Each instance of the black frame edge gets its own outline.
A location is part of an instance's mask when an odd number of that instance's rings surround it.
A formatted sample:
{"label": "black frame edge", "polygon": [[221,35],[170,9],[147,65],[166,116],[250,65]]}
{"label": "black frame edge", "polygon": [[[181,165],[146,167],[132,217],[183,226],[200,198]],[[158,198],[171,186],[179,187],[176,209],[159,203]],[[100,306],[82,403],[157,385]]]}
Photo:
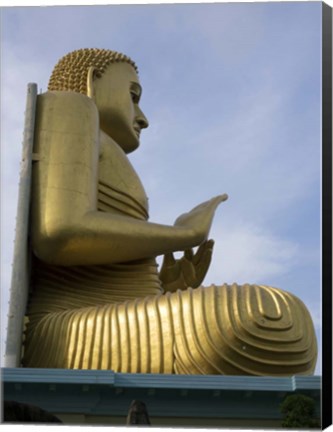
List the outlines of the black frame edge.
{"label": "black frame edge", "polygon": [[322,255],[322,343],[322,373],[323,377],[322,384],[322,429],[329,427],[332,423],[332,8],[328,5],[322,2]]}

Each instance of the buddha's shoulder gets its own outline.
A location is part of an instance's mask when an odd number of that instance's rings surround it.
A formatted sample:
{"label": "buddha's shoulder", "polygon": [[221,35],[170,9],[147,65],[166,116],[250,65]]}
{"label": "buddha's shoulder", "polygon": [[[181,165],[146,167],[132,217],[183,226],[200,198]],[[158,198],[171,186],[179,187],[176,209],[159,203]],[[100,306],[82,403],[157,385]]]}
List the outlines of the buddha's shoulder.
{"label": "buddha's shoulder", "polygon": [[99,114],[96,106],[93,100],[89,97],[83,94],[71,91],[47,91],[47,92],[39,94],[37,98],[37,102],[38,112],[48,110],[63,116],[71,115],[72,117],[76,115],[82,116],[91,115],[95,117]]}

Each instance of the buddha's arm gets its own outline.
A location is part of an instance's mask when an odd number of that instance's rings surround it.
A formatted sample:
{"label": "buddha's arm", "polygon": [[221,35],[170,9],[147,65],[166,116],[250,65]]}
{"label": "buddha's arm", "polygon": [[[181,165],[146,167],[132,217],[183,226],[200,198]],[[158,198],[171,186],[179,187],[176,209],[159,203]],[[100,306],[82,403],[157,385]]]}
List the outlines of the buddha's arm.
{"label": "buddha's arm", "polygon": [[58,265],[90,265],[129,261],[159,255],[178,250],[184,250],[198,245],[207,237],[215,210],[219,203],[224,200],[225,196],[216,197],[177,219],[175,226],[168,226],[151,223],[115,214],[110,214],[97,211],[97,193],[99,145],[99,135],[98,114],[94,103],[87,97],[74,93],[52,92],[39,96],[37,116],[35,150],[40,160],[34,166],[34,188],[32,208],[32,238],[34,251],[39,258],[50,263]]}

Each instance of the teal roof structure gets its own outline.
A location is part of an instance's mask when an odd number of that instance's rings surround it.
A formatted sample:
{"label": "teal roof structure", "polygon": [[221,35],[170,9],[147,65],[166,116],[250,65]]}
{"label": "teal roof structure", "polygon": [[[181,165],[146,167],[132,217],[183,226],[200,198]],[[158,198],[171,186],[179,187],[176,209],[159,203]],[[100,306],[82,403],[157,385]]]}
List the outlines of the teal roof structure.
{"label": "teal roof structure", "polygon": [[149,416],[177,417],[275,419],[281,419],[279,407],[284,398],[290,394],[300,393],[312,397],[316,402],[316,410],[319,417],[320,406],[321,376],[261,377],[239,376],[221,376],[141,374],[116,373],[112,371],[22,368],[3,368],[2,372],[3,394],[4,399],[33,404],[53,413],[80,413],[94,415],[126,416],[130,402],[135,399],[143,401],[149,409]]}

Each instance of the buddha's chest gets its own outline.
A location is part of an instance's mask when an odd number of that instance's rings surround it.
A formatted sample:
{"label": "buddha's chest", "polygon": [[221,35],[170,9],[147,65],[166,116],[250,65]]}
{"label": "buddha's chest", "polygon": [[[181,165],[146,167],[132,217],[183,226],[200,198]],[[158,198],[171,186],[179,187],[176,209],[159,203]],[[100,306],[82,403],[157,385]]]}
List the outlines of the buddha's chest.
{"label": "buddha's chest", "polygon": [[136,172],[122,149],[105,135],[102,134],[100,144],[101,144],[99,162],[98,209],[102,211],[114,212],[123,214],[144,220],[148,219],[148,199],[142,184]]}

